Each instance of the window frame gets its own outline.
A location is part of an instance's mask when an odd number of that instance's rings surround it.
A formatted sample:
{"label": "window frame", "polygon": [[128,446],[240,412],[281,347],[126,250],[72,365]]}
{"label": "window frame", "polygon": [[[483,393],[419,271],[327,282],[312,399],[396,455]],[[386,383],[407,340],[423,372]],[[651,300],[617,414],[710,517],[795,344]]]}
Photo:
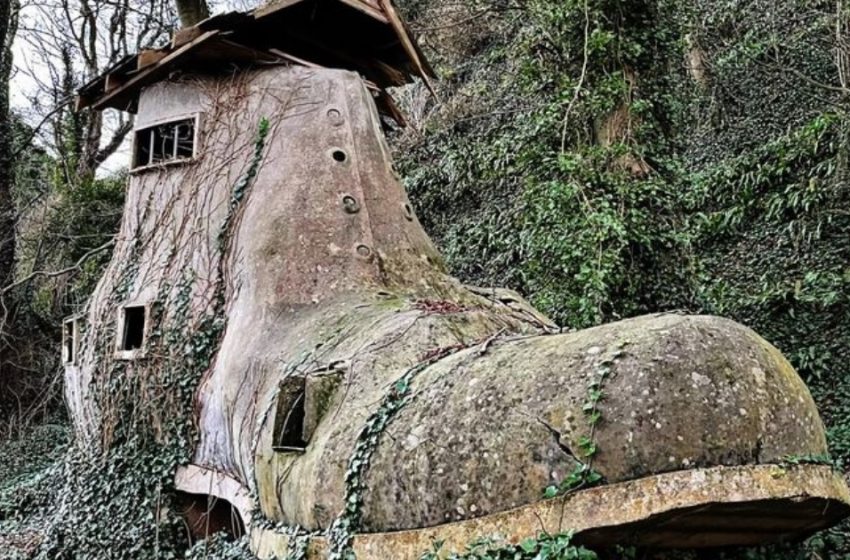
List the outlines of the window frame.
{"label": "window frame", "polygon": [[296,419],[301,430],[300,435],[303,445],[291,445],[284,441],[284,436],[289,430],[290,424],[293,420],[292,414],[300,403],[303,412],[307,397],[306,384],[307,379],[305,375],[290,375],[281,380],[277,397],[277,409],[274,422],[272,447],[275,452],[284,453],[304,453],[310,440],[304,437],[303,431],[305,414],[301,414],[300,419]]}
{"label": "window frame", "polygon": [[[115,359],[127,361],[140,359],[146,357],[147,351],[147,346],[151,329],[151,319],[154,302],[148,302],[128,301],[118,307],[117,316],[115,338],[115,351],[114,355]],[[144,312],[144,323],[142,327],[142,342],[139,348],[128,350],[123,347],[124,343],[127,312],[125,311],[130,308],[143,308]]]}
{"label": "window frame", "polygon": [[[177,165],[182,165],[196,161],[198,157],[202,122],[202,113],[198,112],[179,116],[173,116],[149,122],[142,126],[133,129],[133,138],[130,170],[130,174]],[[192,155],[188,157],[176,157],[177,144],[175,140],[175,157],[166,160],[137,165],[140,150],[139,141],[140,135],[145,132],[166,125],[178,125],[189,120],[193,121]],[[149,142],[153,142],[154,137],[152,135]],[[149,151],[153,151],[149,145]]]}
{"label": "window frame", "polygon": [[[62,344],[61,349],[63,366],[68,367],[79,365],[79,354],[81,343],[82,323],[86,317],[82,314],[66,317],[62,322]],[[70,336],[71,342],[71,354],[70,359],[67,354],[68,346],[68,329],[69,325],[71,332]]]}
{"label": "window frame", "polygon": [[[279,381],[276,410],[273,427],[272,440],[272,448],[275,453],[301,454],[305,453],[318,429],[319,425],[335,395],[349,371],[351,365],[345,361],[338,361],[303,374],[289,374]],[[290,424],[293,420],[293,414],[300,406],[301,414],[296,420],[300,429],[301,445],[293,445],[283,437],[290,431]]]}

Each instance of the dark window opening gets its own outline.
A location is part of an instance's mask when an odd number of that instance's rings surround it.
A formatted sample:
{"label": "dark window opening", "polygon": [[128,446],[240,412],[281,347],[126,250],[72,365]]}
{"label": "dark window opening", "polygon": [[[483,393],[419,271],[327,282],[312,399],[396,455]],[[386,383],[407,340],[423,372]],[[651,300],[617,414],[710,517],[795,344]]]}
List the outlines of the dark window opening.
{"label": "dark window opening", "polygon": [[190,158],[194,156],[195,124],[194,119],[176,124],[176,141],[175,152],[177,158]]}
{"label": "dark window opening", "polygon": [[241,538],[245,533],[244,523],[238,510],[229,501],[212,496],[179,493],[178,497],[180,509],[193,540],[203,540],[214,534],[222,533],[232,541]]}
{"label": "dark window opening", "polygon": [[63,330],[63,361],[67,364],[74,364],[76,357],[76,341],[74,320],[69,320],[64,323]]}
{"label": "dark window opening", "polygon": [[150,164],[151,158],[151,138],[153,131],[149,129],[136,132],[135,141],[135,156],[133,164],[133,167],[141,167]]}
{"label": "dark window opening", "polygon": [[190,118],[159,125],[137,131],[135,135],[135,150],[133,167],[137,168],[160,163],[189,159],[194,156],[195,142],[195,118]]}
{"label": "dark window opening", "polygon": [[298,385],[293,386],[292,383],[281,392],[276,419],[274,438],[274,449],[280,451],[302,451],[307,447],[307,442],[304,436],[306,390],[305,377],[290,380]]}
{"label": "dark window opening", "polygon": [[140,306],[128,307],[124,308],[124,314],[123,329],[120,350],[125,351],[137,350],[142,348],[144,340],[145,324],[145,307]]}
{"label": "dark window opening", "polygon": [[304,440],[303,435],[305,412],[305,393],[301,392],[297,397],[295,402],[288,412],[284,422],[280,440],[279,447],[286,449],[305,449],[307,444]]}

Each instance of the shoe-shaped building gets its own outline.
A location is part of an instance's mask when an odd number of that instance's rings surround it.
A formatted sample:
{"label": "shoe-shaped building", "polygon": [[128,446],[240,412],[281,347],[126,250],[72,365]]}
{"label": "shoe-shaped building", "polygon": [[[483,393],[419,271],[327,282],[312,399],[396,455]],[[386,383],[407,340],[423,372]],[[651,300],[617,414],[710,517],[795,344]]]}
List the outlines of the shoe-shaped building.
{"label": "shoe-shaped building", "polygon": [[748,328],[717,317],[664,314],[637,318],[565,334],[512,291],[466,287],[447,273],[438,252],[419,223],[392,163],[382,129],[382,119],[403,119],[385,89],[434,75],[390,0],[283,0],[252,12],[217,16],[176,34],[171,45],[126,59],[80,90],[78,107],[113,108],[136,113],[132,162],[122,225],[112,259],[84,314],[65,323],[66,393],[78,438],[93,448],[109,444],[123,413],[114,404],[115,385],[132,378],[137,412],[154,426],[165,425],[181,399],[191,399],[197,437],[191,461],[174,472],[176,489],[199,502],[193,524],[225,528],[234,513],[261,558],[281,557],[309,540],[310,558],[417,559],[439,539],[450,552],[485,536],[517,542],[540,533],[574,530],[579,543],[682,547],[751,544],[803,537],[846,516],[850,495],[841,475],[818,459],[828,456],[823,426],[807,388],[780,352]]}

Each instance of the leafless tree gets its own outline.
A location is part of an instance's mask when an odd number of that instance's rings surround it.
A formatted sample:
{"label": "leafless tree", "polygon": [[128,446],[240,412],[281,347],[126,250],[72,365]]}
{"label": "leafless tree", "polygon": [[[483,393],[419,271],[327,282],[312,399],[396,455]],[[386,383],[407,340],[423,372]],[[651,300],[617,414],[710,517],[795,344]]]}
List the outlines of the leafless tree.
{"label": "leafless tree", "polygon": [[[75,112],[72,104],[77,88],[141,48],[166,42],[174,27],[175,15],[171,0],[12,0],[0,0],[0,133],[0,327],[0,411],[10,412],[10,404],[19,420],[29,414],[29,402],[45,401],[40,395],[51,386],[59,357],[54,345],[60,329],[58,319],[86,294],[76,293],[73,275],[91,265],[87,260],[108,255],[113,231],[98,231],[85,238],[75,237],[74,219],[61,219],[72,199],[68,193],[85,192],[106,160],[118,151],[133,126],[130,116],[92,111]],[[45,154],[41,161],[47,161],[48,169],[39,171],[38,187],[26,192],[33,197],[22,202],[22,185],[32,180],[23,176],[14,184],[12,174],[36,153]],[[9,110],[9,76],[16,99],[14,122],[17,135],[13,146]],[[93,216],[100,223],[117,223],[119,209],[108,208],[113,217]],[[11,65],[11,42],[17,29],[15,66]],[[88,214],[76,219],[92,220]]]}
{"label": "leafless tree", "polygon": [[173,11],[168,0],[43,0],[24,6],[21,21],[21,35],[28,57],[21,65],[21,70],[33,86],[28,96],[31,114],[26,117],[38,127],[41,141],[61,160],[63,181],[70,186],[82,180],[90,180],[102,163],[118,150],[132,127],[132,121],[125,115],[113,113],[106,116],[96,111],[74,112],[71,102],[77,88],[109,67],[142,48],[166,41],[173,26]]}

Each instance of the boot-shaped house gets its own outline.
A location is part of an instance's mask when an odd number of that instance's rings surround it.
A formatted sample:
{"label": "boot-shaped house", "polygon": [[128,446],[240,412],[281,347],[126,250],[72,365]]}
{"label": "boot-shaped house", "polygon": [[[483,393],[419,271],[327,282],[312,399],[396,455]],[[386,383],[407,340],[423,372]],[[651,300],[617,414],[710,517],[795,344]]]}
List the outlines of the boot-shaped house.
{"label": "boot-shaped house", "polygon": [[430,67],[389,0],[286,0],[251,12],[220,15],[177,33],[169,47],[128,58],[80,91],[79,107],[112,108],[136,113],[132,164],[122,225],[112,260],[85,313],[65,326],[67,397],[79,439],[94,448],[111,444],[128,413],[116,403],[116,385],[132,382],[134,418],[165,433],[175,420],[195,434],[191,461],[174,470],[176,489],[199,506],[188,509],[194,529],[213,527],[246,531],[261,558],[283,557],[308,538],[310,558],[417,559],[441,540],[445,554],[486,536],[517,542],[540,533],[574,530],[579,543],[695,547],[745,545],[803,537],[846,516],[850,499],[845,482],[826,462],[824,427],[807,388],[780,352],[749,329],[723,318],[658,314],[565,334],[512,291],[466,287],[447,273],[440,256],[418,221],[393,166],[381,119],[403,119],[385,88],[432,77]]}

